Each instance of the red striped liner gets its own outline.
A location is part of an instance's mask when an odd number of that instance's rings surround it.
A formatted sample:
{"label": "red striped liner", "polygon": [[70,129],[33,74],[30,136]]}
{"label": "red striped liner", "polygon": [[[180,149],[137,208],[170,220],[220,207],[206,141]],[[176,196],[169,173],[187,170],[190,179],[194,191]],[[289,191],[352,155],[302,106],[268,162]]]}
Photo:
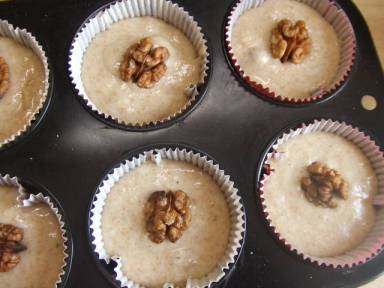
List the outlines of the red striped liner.
{"label": "red striped liner", "polygon": [[[329,119],[320,119],[308,124],[302,124],[301,127],[294,130],[289,130],[276,140],[271,149],[264,160],[263,167],[263,172],[259,181],[259,196],[261,200],[263,212],[271,230],[276,238],[282,242],[290,251],[300,256],[303,260],[307,260],[319,266],[325,266],[335,268],[348,268],[362,264],[368,261],[377,255],[384,247],[384,209],[380,206],[384,206],[384,154],[376,143],[368,136],[363,132],[356,128],[343,122],[334,121]],[[310,133],[320,131],[332,133],[341,136],[355,144],[365,155],[371,164],[374,171],[375,171],[378,183],[378,193],[374,196],[373,203],[376,208],[376,223],[364,241],[352,250],[342,255],[334,257],[316,257],[305,254],[297,249],[282,236],[276,227],[272,225],[272,220],[269,216],[265,200],[263,187],[266,180],[273,172],[268,163],[273,158],[278,158],[277,147],[298,135]]]}
{"label": "red striped liner", "polygon": [[297,99],[285,97],[284,95],[278,95],[273,91],[259,83],[251,79],[252,78],[243,71],[234,54],[231,43],[233,27],[240,16],[246,11],[252,8],[259,7],[269,0],[236,0],[229,8],[225,22],[224,33],[224,45],[230,63],[235,71],[254,92],[259,93],[268,98],[276,102],[292,104],[306,104],[324,99],[330,97],[346,80],[350,73],[355,59],[356,45],[356,40],[352,25],[346,13],[332,0],[295,0],[295,1],[306,4],[314,9],[325,18],[325,20],[333,26],[340,42],[341,52],[339,67],[335,80],[329,86],[321,87],[314,93],[310,97]]}

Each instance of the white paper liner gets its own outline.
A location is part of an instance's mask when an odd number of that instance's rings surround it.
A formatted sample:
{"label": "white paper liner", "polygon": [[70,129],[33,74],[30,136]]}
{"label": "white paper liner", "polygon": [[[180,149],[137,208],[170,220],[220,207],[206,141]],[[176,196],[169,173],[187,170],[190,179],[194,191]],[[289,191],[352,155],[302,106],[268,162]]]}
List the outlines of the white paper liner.
{"label": "white paper liner", "polygon": [[57,288],[62,282],[63,277],[65,274],[65,267],[68,265],[67,260],[69,259],[67,242],[68,240],[66,236],[65,225],[64,219],[59,210],[49,196],[45,196],[45,195],[41,193],[35,194],[30,194],[19,182],[17,177],[12,177],[7,174],[5,175],[0,174],[0,186],[10,186],[17,187],[19,195],[16,200],[19,202],[20,207],[27,207],[32,206],[38,203],[44,203],[48,205],[55,214],[59,222],[61,230],[63,241],[63,249],[64,255],[62,269],[58,276],[56,283],[53,288]]}
{"label": "white paper liner", "polygon": [[347,140],[355,144],[365,155],[369,161],[376,175],[378,183],[378,188],[377,193],[373,199],[373,203],[376,209],[376,221],[374,226],[364,241],[352,250],[342,255],[334,257],[316,257],[305,254],[296,248],[284,238],[273,224],[273,220],[268,216],[268,209],[265,202],[263,187],[269,176],[272,175],[273,171],[268,171],[262,175],[260,182],[260,195],[263,207],[263,211],[270,226],[279,240],[283,242],[289,249],[302,257],[302,258],[318,265],[323,265],[335,268],[342,267],[352,267],[363,263],[375,256],[381,251],[384,246],[384,209],[378,206],[384,205],[384,154],[372,139],[356,128],[343,122],[322,119],[316,120],[311,124],[302,124],[302,127],[285,133],[276,141],[267,155],[264,164],[268,169],[271,158],[279,157],[277,147],[298,135],[311,133],[317,131],[329,132],[343,137]]}
{"label": "white paper liner", "polygon": [[[33,115],[29,122],[25,124],[23,128],[0,143],[0,148],[12,142],[17,138],[23,134],[27,132],[28,129],[35,120],[41,111],[47,98],[49,86],[49,72],[48,61],[45,53],[42,46],[39,43],[34,36],[25,29],[21,29],[14,26],[5,20],[0,20],[0,36],[10,38],[14,40],[24,46],[31,49],[40,59],[43,65],[45,75],[44,76],[44,84],[42,96],[39,100],[39,102]],[[10,122],[13,119],[9,119]]]}
{"label": "white paper liner", "polygon": [[[95,247],[95,251],[98,255],[99,259],[104,260],[108,263],[112,260],[118,264],[115,270],[117,280],[121,282],[121,287],[135,288],[144,287],[140,283],[136,283],[126,277],[123,273],[121,259],[115,255],[109,255],[104,247],[101,225],[102,214],[107,196],[111,189],[119,180],[123,175],[140,166],[147,161],[153,161],[158,164],[163,159],[182,161],[195,165],[211,176],[221,188],[227,200],[231,218],[231,229],[228,244],[228,248],[215,269],[206,276],[200,279],[187,279],[186,288],[199,287],[210,287],[213,283],[217,282],[225,276],[225,272],[235,260],[236,255],[238,255],[245,230],[244,214],[238,190],[234,185],[229,176],[215,164],[205,156],[185,149],[164,149],[166,148],[147,151],[138,155],[130,160],[126,160],[105,177],[98,190],[91,211],[91,233],[94,239],[92,243]],[[172,283],[164,283],[164,287],[173,287]]]}
{"label": "white paper liner", "polygon": [[315,9],[328,23],[332,25],[338,37],[340,46],[340,59],[339,68],[333,82],[329,85],[323,87],[319,87],[310,97],[302,98],[289,98],[282,95],[278,95],[273,91],[254,80],[243,70],[237,60],[231,44],[232,38],[232,33],[235,23],[243,13],[250,9],[263,5],[267,0],[239,0],[232,6],[227,19],[225,29],[225,44],[229,59],[236,70],[248,85],[258,92],[266,96],[278,101],[290,103],[308,103],[322,98],[328,94],[335,91],[347,78],[352,68],[355,57],[356,41],[354,31],[346,13],[331,0],[294,0],[303,3]]}
{"label": "white paper liner", "polygon": [[[206,82],[209,59],[208,48],[203,34],[197,22],[181,7],[166,0],[123,0],[114,3],[104,9],[95,16],[86,22],[79,32],[75,36],[70,52],[69,69],[71,80],[80,97],[84,99],[87,106],[93,111],[97,113],[105,119],[109,118],[120,124],[139,127],[151,125],[152,126],[166,122],[176,117],[181,114],[194,104],[198,95],[203,92],[201,86]],[[190,95],[186,104],[177,112],[165,118],[154,121],[139,123],[128,123],[123,120],[108,114],[101,111],[87,94],[81,78],[83,58],[85,51],[94,38],[98,33],[106,31],[109,27],[115,23],[125,19],[145,16],[150,16],[158,18],[177,28],[184,33],[186,37],[190,40],[201,60],[201,72],[198,84],[186,88],[187,95]]]}

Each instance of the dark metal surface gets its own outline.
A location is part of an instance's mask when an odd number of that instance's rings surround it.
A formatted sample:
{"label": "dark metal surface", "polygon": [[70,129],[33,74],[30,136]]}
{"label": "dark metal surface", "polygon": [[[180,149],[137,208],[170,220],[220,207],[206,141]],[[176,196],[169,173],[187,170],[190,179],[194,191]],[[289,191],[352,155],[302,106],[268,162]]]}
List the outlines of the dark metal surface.
{"label": "dark metal surface", "polygon": [[[116,129],[93,117],[80,103],[69,80],[67,63],[69,47],[75,32],[85,19],[96,9],[109,1],[36,0],[0,2],[0,18],[5,19],[17,26],[26,28],[35,35],[45,49],[49,57],[54,80],[52,101],[44,118],[32,133],[5,151],[0,151],[0,172],[21,176],[42,184],[54,194],[66,212],[73,235],[74,249],[72,268],[66,287],[112,287],[96,266],[88,245],[88,209],[91,198],[100,181],[113,165],[134,148],[159,143],[183,143],[194,146],[212,156],[232,178],[240,191],[247,215],[247,233],[243,251],[234,270],[218,287],[313,288],[354,287],[376,276],[384,270],[384,253],[365,264],[351,269],[333,269],[317,267],[288,252],[271,234],[263,219],[256,193],[256,179],[258,164],[268,144],[280,131],[291,124],[316,118],[331,118],[351,123],[374,135],[380,145],[384,148],[384,106],[383,101],[384,87],[383,74],[366,25],[360,14],[350,1],[338,1],[350,17],[357,36],[357,53],[354,68],[344,88],[326,102],[306,107],[296,108],[279,106],[255,96],[242,86],[233,75],[224,57],[221,40],[222,25],[230,0],[178,1],[199,23],[210,41],[213,66],[212,75],[206,95],[199,106],[181,122],[164,129],[146,132],[132,132]],[[361,95],[370,94],[378,99],[378,108],[370,112],[364,110],[360,104]]]}

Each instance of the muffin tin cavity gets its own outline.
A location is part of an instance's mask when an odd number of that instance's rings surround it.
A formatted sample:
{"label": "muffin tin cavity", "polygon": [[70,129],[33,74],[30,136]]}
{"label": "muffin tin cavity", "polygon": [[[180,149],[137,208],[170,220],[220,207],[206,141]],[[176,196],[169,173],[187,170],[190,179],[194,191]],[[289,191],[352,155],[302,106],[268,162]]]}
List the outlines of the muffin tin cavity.
{"label": "muffin tin cavity", "polygon": [[[342,267],[352,267],[366,262],[379,253],[384,245],[383,239],[384,231],[381,223],[384,216],[381,201],[384,191],[384,156],[375,142],[360,130],[345,123],[331,120],[321,119],[308,124],[302,124],[296,129],[288,129],[277,138],[267,151],[261,165],[262,169],[258,186],[264,215],[273,234],[290,250],[303,258],[320,266],[323,265],[335,268]],[[329,213],[330,207],[314,207],[315,204],[308,203],[308,198],[304,196],[298,175],[306,175],[301,172],[303,159],[312,161],[306,164],[328,162],[341,168],[340,173],[348,176],[349,180],[346,197],[347,203],[338,202],[334,201],[333,211]],[[297,208],[298,213],[307,213],[302,215],[304,221],[300,227],[308,237],[313,237],[313,233],[308,227],[313,215],[319,223],[328,221],[329,227],[336,226],[340,222],[347,220],[341,234],[336,230],[331,236],[346,242],[341,245],[330,239],[331,237],[323,235],[331,241],[327,247],[317,247],[322,245],[315,244],[315,238],[311,241],[317,249],[310,248],[303,239],[296,242],[294,234],[288,236],[292,241],[286,239],[284,233],[288,233],[280,219],[276,218],[278,214],[274,207],[275,203],[281,203],[279,209],[286,210],[286,217],[292,217],[292,229],[296,229],[297,215],[292,209]],[[277,186],[271,183],[275,173],[284,179],[280,184],[289,188],[289,193],[280,198],[274,191]],[[280,161],[288,161],[286,164],[292,179],[285,177]],[[361,222],[357,222],[353,225],[363,225],[357,231],[346,226],[360,217]],[[301,142],[294,142],[297,155],[293,153],[291,141],[297,141],[300,136]],[[309,146],[314,140],[318,144],[315,151]],[[357,215],[343,219],[348,213],[348,209]],[[296,198],[295,204],[289,203],[288,195]],[[352,236],[359,240],[352,244]],[[354,174],[355,169],[360,169],[358,175]],[[363,237],[361,231],[368,228]],[[303,204],[300,208],[292,205],[300,205],[301,200]],[[266,193],[273,193],[276,197],[270,196]],[[343,233],[348,233],[349,237],[345,237]],[[312,227],[318,227],[314,222]],[[374,223],[370,223],[370,217]],[[274,168],[279,169],[276,173]],[[306,253],[303,249],[311,252]],[[343,246],[349,248],[344,250]],[[349,159],[353,159],[347,164]],[[301,245],[302,249],[296,245]]]}
{"label": "muffin tin cavity", "polygon": [[[9,88],[5,94],[0,97],[2,108],[2,112],[0,136],[0,150],[10,146],[15,141],[22,138],[35,128],[43,117],[48,107],[51,97],[51,89],[50,85],[51,79],[51,74],[49,69],[47,56],[43,48],[35,37],[25,29],[22,29],[14,26],[7,21],[0,19],[0,37],[4,37],[3,40],[10,39],[4,44],[0,53],[8,67],[9,73]],[[29,75],[33,75],[35,77],[40,76],[43,78],[40,83]],[[36,67],[38,61],[41,61],[41,67]],[[25,70],[20,70],[22,65]],[[11,59],[6,59],[6,55]],[[16,118],[21,118],[22,120],[18,119],[16,122]],[[40,89],[36,86],[41,85]],[[39,72],[41,68],[41,76]],[[32,91],[33,95],[29,95]],[[22,56],[22,59],[17,58]],[[6,51],[10,49],[13,51]]]}
{"label": "muffin tin cavity", "polygon": [[[209,80],[211,62],[206,40],[198,23],[181,7],[167,0],[133,1],[125,0],[113,3],[102,8],[91,15],[80,28],[75,36],[70,50],[69,65],[70,76],[79,96],[90,110],[100,118],[115,127],[130,130],[150,130],[168,126],[180,120],[193,110],[203,97]],[[168,66],[163,77],[149,89],[137,87],[121,80],[115,68],[116,62],[107,52],[118,53],[124,36],[117,25],[132,32],[131,38],[139,42],[138,36],[145,37],[150,37],[156,47],[166,46],[169,51],[169,59],[163,62]],[[107,77],[97,81],[90,80],[93,76],[86,76],[87,68],[94,57],[87,54],[92,52],[97,54],[100,49],[96,47],[102,43],[106,43],[102,52],[103,58],[101,63],[106,63],[105,68],[112,71],[102,75]],[[93,84],[100,81],[110,81],[107,87],[113,87],[107,94],[111,94],[108,99],[104,99],[106,92],[98,93],[99,88],[91,90]],[[140,84],[140,74],[134,74],[132,80]],[[134,31],[141,27],[145,30],[141,34]],[[116,44],[108,43],[107,39],[116,39]],[[185,87],[180,87],[181,83],[185,82]],[[128,114],[138,114],[133,117]],[[141,112],[135,111],[140,108]]]}
{"label": "muffin tin cavity", "polygon": [[[38,185],[21,180],[28,191],[49,195],[63,216],[60,203],[71,212],[64,221],[67,240],[67,263],[60,288],[71,287],[118,287],[138,284],[118,273],[118,262],[102,253],[97,237],[96,215],[100,215],[104,207],[96,206],[102,202],[101,192],[115,182],[115,173],[129,174],[143,167],[135,168],[147,151],[173,151],[169,157],[175,157],[184,149],[204,161],[203,169],[223,170],[224,183],[229,174],[237,189],[235,195],[240,200],[241,236],[232,242],[231,259],[222,261],[213,274],[195,282],[197,287],[226,288],[272,287],[313,288],[323,287],[336,288],[342,286],[356,288],[376,277],[383,271],[384,259],[380,241],[373,240],[376,246],[367,248],[367,259],[357,259],[346,266],[343,258],[327,266],[303,257],[276,237],[265,217],[259,195],[255,192],[259,179],[256,175],[260,170],[271,145],[271,139],[275,140],[290,128],[297,129],[316,119],[338,119],[339,123],[353,123],[351,132],[360,126],[366,135],[372,135],[376,146],[383,148],[384,136],[382,126],[384,115],[379,96],[384,94],[383,74],[367,26],[352,1],[334,0],[328,15],[342,14],[341,26],[345,25],[348,36],[344,40],[353,44],[348,53],[354,55],[345,67],[349,71],[336,88],[318,99],[300,103],[285,102],[271,97],[266,87],[251,87],[230,63],[230,55],[225,48],[225,31],[232,8],[239,3],[256,3],[256,1],[211,0],[207,1],[125,0],[59,1],[38,0],[34,1],[0,1],[0,17],[19,27],[24,27],[41,41],[49,55],[49,92],[43,107],[29,131],[44,117],[44,122],[20,143],[0,152],[0,171],[14,175],[27,176],[47,186],[53,195]],[[187,35],[197,30],[196,38],[188,37],[203,57],[206,67],[201,71],[202,81],[194,91],[198,92],[192,104],[170,119],[141,125],[119,121],[92,108],[81,81],[81,58],[91,40],[114,23],[132,20],[135,15],[150,15],[167,21]],[[373,95],[377,102],[376,109],[368,111],[362,108],[361,100],[362,95]],[[329,0],[316,0],[317,10],[328,6]],[[184,241],[193,227],[189,226],[178,241]],[[49,112],[42,117],[52,95]],[[384,201],[379,197],[375,201],[379,207]],[[74,245],[73,251],[69,225],[72,229]],[[12,36],[19,37],[22,42],[27,40],[11,31]],[[370,141],[362,140],[361,144],[370,147]],[[185,26],[176,26],[177,21],[185,21]],[[161,244],[173,245],[169,238]],[[306,0],[304,6],[315,1]],[[225,189],[236,189],[229,184]],[[350,34],[351,24],[355,32]],[[239,78],[243,85],[239,84],[235,77]],[[321,105],[312,105],[324,101]]]}
{"label": "muffin tin cavity", "polygon": [[[36,183],[26,179],[21,179],[17,177],[12,177],[8,174],[4,175],[0,174],[0,186],[15,190],[17,205],[13,207],[9,206],[2,218],[8,219],[11,213],[19,213],[11,223],[22,230],[25,238],[20,241],[26,244],[26,250],[35,249],[42,249],[40,241],[44,241],[45,238],[34,231],[29,231],[30,227],[40,228],[43,233],[48,233],[46,247],[47,249],[57,249],[59,244],[52,243],[56,236],[54,231],[57,229],[62,241],[62,256],[58,253],[56,256],[56,251],[52,250],[49,255],[51,257],[62,257],[62,266],[56,277],[57,280],[54,287],[61,288],[65,287],[70,273],[73,250],[71,232],[63,210],[58,201],[46,188]],[[11,274],[18,270],[18,265],[22,265],[21,269],[25,269],[22,258],[27,257],[22,251],[20,255],[20,262],[12,269],[6,273]],[[45,265],[49,260],[46,253],[40,253],[40,259],[34,262],[37,266],[40,260]],[[4,191],[2,201],[10,201],[10,192]],[[39,241],[33,245],[31,235],[38,237],[35,241]],[[32,277],[35,276],[27,273],[17,277]],[[53,277],[51,271],[45,270],[47,277]],[[47,285],[47,283],[41,280],[39,285]],[[29,255],[24,261],[32,261]],[[40,221],[39,217],[45,217],[45,221]],[[30,285],[37,285],[31,279]],[[43,229],[38,225],[48,225]],[[53,263],[53,269],[59,269]],[[57,217],[57,228],[54,223]],[[25,213],[30,213],[28,219]],[[45,277],[42,275],[35,275],[38,277]],[[24,211],[19,209],[30,209]],[[48,211],[53,214],[48,215]],[[12,224],[7,222],[2,224]],[[2,276],[7,276],[7,274],[2,274]],[[2,280],[7,281],[7,277]],[[40,271],[36,268],[36,272]],[[37,254],[32,251],[31,253]]]}
{"label": "muffin tin cavity", "polygon": [[[281,16],[275,11],[279,11],[279,2],[274,0],[237,0],[229,7],[224,25],[224,33],[223,38],[226,55],[230,65],[234,72],[249,89],[255,94],[278,103],[300,105],[322,101],[331,97],[339,90],[348,77],[355,59],[355,35],[351,24],[345,12],[333,1],[298,0],[281,2]],[[293,24],[298,20],[303,20],[308,22],[309,51],[302,62],[297,64],[289,63],[281,63],[270,55],[270,41],[272,41],[271,33],[262,29],[263,25],[271,25],[271,23],[260,23],[263,21],[267,22],[272,18],[267,18],[258,22],[250,22],[249,25],[244,25],[245,21],[254,21],[258,16],[250,17],[249,13],[256,13],[258,9],[262,9],[266,6],[272,10],[264,13],[273,13],[274,17],[286,18],[290,14],[283,11],[291,11]],[[257,33],[261,34],[252,41],[251,37]],[[256,30],[252,33],[247,33],[243,29]],[[269,66],[267,70],[262,68],[265,64]],[[237,23],[242,27],[236,30]],[[309,14],[318,12],[318,15],[310,15]],[[292,49],[289,43],[287,50]],[[325,20],[321,26],[320,20]],[[301,43],[296,38],[295,43]],[[339,50],[341,55],[336,57]],[[252,47],[247,50],[247,45]],[[328,74],[334,74],[333,78]],[[252,55],[254,60],[250,60]],[[324,80],[319,81],[319,77]],[[331,54],[323,53],[326,51]],[[305,77],[309,77],[306,81]]]}
{"label": "muffin tin cavity", "polygon": [[[236,261],[241,249],[245,232],[245,221],[244,210],[238,192],[233,183],[223,170],[205,155],[177,145],[173,148],[163,148],[143,149],[136,155],[126,158],[105,176],[93,198],[90,214],[90,238],[92,250],[100,268],[110,273],[108,279],[115,283],[121,282],[121,287],[154,286],[160,285],[154,277],[144,276],[143,273],[148,273],[153,261],[162,261],[165,268],[175,261],[182,267],[191,261],[195,264],[189,267],[191,275],[204,275],[197,278],[192,276],[179,279],[177,266],[165,273],[171,279],[165,278],[163,273],[157,276],[168,280],[161,281],[161,285],[182,285],[181,282],[185,282],[186,287],[211,287],[216,283],[222,280]],[[151,242],[144,230],[145,221],[141,221],[145,199],[144,195],[157,190],[182,189],[191,199],[191,211],[192,219],[189,225],[190,234],[187,230],[180,240],[179,245],[170,242],[156,243]],[[128,228],[133,230],[129,238],[139,240],[143,245],[130,246],[132,240],[126,239],[123,246],[116,238]],[[114,201],[130,191],[133,192],[134,201],[120,207],[121,200]],[[136,251],[144,248],[139,254],[143,257],[142,268],[138,271],[133,263],[137,261]],[[116,232],[106,230],[112,218]],[[128,252],[119,250],[121,254],[116,251],[117,247],[135,250]],[[163,268],[158,267],[160,273],[165,272]],[[228,241],[224,241],[226,232],[228,236]],[[137,277],[141,278],[145,283],[138,281]],[[228,224],[224,214],[228,215]],[[131,279],[126,273],[132,274]],[[115,251],[112,256],[109,251]],[[206,228],[207,235],[203,235]],[[144,252],[151,250],[150,254]],[[165,253],[161,258],[160,253]],[[228,231],[224,228],[228,225]]]}

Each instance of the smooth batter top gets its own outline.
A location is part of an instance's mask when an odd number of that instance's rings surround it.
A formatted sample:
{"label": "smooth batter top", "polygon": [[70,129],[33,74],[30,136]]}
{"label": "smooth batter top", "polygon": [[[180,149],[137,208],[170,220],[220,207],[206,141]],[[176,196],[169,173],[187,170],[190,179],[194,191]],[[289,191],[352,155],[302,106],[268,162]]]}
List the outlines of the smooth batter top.
{"label": "smooth batter top", "polygon": [[[195,166],[181,161],[162,160],[158,166],[150,160],[123,176],[113,187],[106,200],[102,216],[102,233],[106,251],[111,256],[121,256],[123,265],[123,273],[129,279],[148,287],[160,287],[167,282],[172,282],[181,285],[189,278],[202,278],[214,269],[224,255],[228,245],[230,226],[230,218],[229,211],[225,197],[213,178]],[[192,204],[191,210],[192,220],[188,229],[183,232],[183,236],[175,243],[168,241],[158,244],[151,241],[145,229],[144,205],[152,192],[159,190],[178,190],[180,189],[187,193],[191,200]]]}
{"label": "smooth batter top", "polygon": [[20,253],[21,260],[17,266],[9,271],[0,273],[0,286],[10,288],[53,288],[59,279],[59,275],[64,264],[64,247],[61,229],[57,217],[48,205],[42,203],[36,204],[30,207],[18,207],[18,203],[16,199],[19,194],[16,187],[0,186],[0,222],[6,224],[11,224],[23,229],[25,238],[21,241],[28,249]]}
{"label": "smooth batter top", "polygon": [[[234,52],[240,66],[251,79],[278,94],[290,98],[306,98],[321,87],[331,84],[334,80],[337,72],[340,58],[340,49],[337,36],[333,28],[318,12],[307,5],[291,0],[268,0],[259,7],[250,9],[240,16],[234,26],[231,42]],[[271,31],[284,17],[293,21],[304,20],[306,24],[312,43],[311,51],[300,64],[288,63],[281,63],[279,59],[273,58],[270,49]]]}
{"label": "smooth batter top", "polygon": [[[357,146],[340,136],[324,132],[314,132],[308,134],[296,136],[277,148],[280,158],[271,160],[271,168],[275,170],[265,182],[264,191],[266,208],[273,225],[277,228],[278,233],[295,248],[307,255],[318,257],[328,257],[341,255],[357,246],[367,235],[375,223],[375,210],[372,204],[372,199],[377,190],[377,181],[376,176],[368,160]],[[329,167],[338,171],[349,185],[349,196],[347,200],[337,200],[338,207],[334,209],[320,207],[308,202],[300,186],[300,179],[306,175],[306,166],[315,161],[320,161]]]}
{"label": "smooth batter top", "polygon": [[[82,79],[87,95],[100,111],[119,119],[127,123],[147,123],[165,119],[182,109],[189,99],[186,89],[190,86],[198,83],[201,70],[201,59],[188,39],[181,31],[159,19],[151,17],[137,17],[115,23],[106,31],[96,35],[85,52],[82,67]],[[166,63],[168,72],[150,89],[141,88],[132,82],[122,82],[119,73],[119,67],[126,49],[144,37],[151,37],[155,46],[163,46],[169,50],[170,56]]]}
{"label": "smooth batter top", "polygon": [[38,56],[30,49],[20,44],[12,39],[0,36],[0,56],[4,58],[9,67],[10,79],[10,88],[0,100],[0,142],[2,142],[24,128],[30,122],[37,110],[44,92],[44,68],[42,63]]}

